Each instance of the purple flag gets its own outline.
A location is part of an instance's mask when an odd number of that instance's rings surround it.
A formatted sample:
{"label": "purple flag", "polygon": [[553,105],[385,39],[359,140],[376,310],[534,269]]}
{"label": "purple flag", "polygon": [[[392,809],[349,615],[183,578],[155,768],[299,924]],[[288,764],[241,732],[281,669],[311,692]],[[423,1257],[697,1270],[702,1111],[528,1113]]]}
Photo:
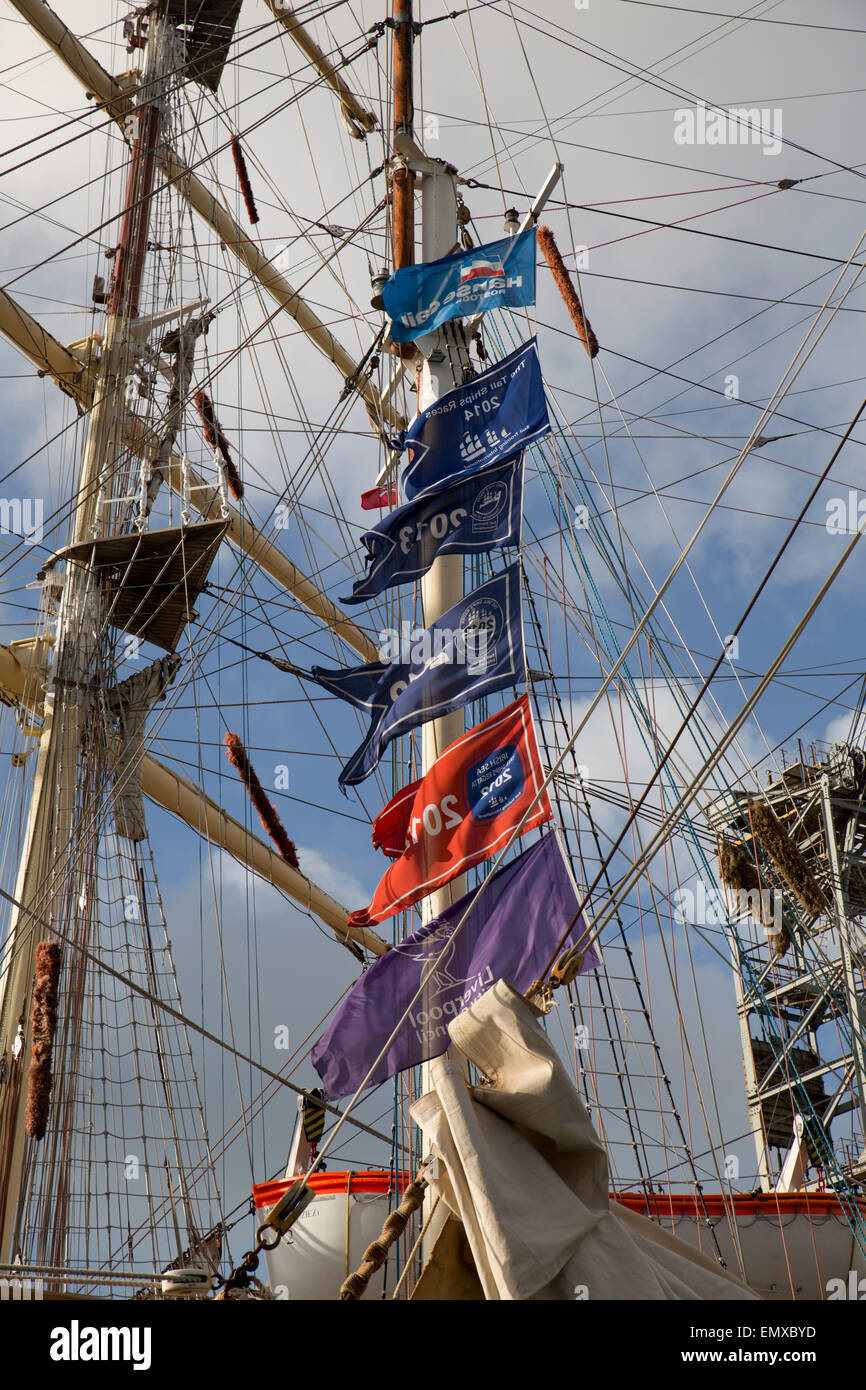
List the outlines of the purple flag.
{"label": "purple flag", "polygon": [[[372,1086],[448,1050],[448,1022],[502,977],[522,992],[540,976],[579,907],[575,886],[555,835],[549,834],[495,873],[453,944],[450,937],[472,899],[475,889],[377,960],[359,980],[310,1054],[329,1101],[355,1093],[423,981],[424,989],[368,1082]],[[587,952],[582,971],[598,968],[600,961],[591,947]],[[576,943],[586,926],[580,918],[563,947]]]}

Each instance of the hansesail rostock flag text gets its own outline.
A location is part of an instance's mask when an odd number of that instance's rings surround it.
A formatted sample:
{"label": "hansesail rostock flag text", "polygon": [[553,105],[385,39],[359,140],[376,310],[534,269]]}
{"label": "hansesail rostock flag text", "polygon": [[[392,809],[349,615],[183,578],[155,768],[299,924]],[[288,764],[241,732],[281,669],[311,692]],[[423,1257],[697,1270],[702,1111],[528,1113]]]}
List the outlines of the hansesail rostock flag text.
{"label": "hansesail rostock flag text", "polygon": [[526,306],[535,302],[536,236],[534,227],[519,234],[490,243],[467,252],[461,251],[435,261],[404,267],[394,272],[383,289],[384,309],[391,319],[390,336],[394,342],[410,342],[451,319],[499,308]]}

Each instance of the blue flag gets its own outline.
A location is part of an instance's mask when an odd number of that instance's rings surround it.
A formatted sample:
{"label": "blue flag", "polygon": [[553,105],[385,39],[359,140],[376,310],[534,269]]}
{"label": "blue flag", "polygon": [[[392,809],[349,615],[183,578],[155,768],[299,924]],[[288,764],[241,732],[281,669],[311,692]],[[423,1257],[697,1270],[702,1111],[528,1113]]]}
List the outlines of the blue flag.
{"label": "blue flag", "polygon": [[[367,1083],[376,1086],[401,1071],[445,1052],[449,1044],[448,1023],[502,977],[522,993],[538,979],[578,911],[579,899],[555,834],[549,834],[495,873],[453,942],[451,936],[472,901],[475,889],[381,957],[361,977],[310,1054],[329,1101],[355,1093],[407,1009],[411,1010]],[[580,945],[586,924],[580,916],[562,946]],[[582,963],[581,973],[598,968],[600,960],[591,946]],[[412,1002],[423,983],[423,993]]]}
{"label": "blue flag", "polygon": [[387,745],[401,734],[483,697],[525,680],[518,564],[514,564],[464,597],[425,630],[410,631],[410,623],[404,623],[402,633],[390,632],[391,660],[333,671],[313,666],[311,676],[326,689],[371,714],[371,723],[366,737],[337,779],[341,788],[360,783],[375,769]]}
{"label": "blue flag", "polygon": [[360,603],[379,594],[390,587],[415,581],[429,570],[437,556],[455,553],[483,553],[495,548],[520,545],[523,471],[520,453],[496,465],[453,480],[449,486],[430,489],[393,512],[361,538],[367,550],[367,575],[355,583],[352,594],[339,600],[346,604]]}
{"label": "blue flag", "polygon": [[535,303],[536,262],[536,231],[533,226],[519,234],[466,251],[460,251],[434,261],[405,267],[393,272],[382,292],[385,311],[391,320],[390,336],[393,342],[410,342],[451,319],[502,307],[520,307]]}
{"label": "blue flag", "polygon": [[394,447],[407,449],[409,461],[403,476],[403,489],[408,499],[463,472],[491,465],[551,431],[534,337],[500,361],[466,383],[447,392],[416,417],[407,430],[395,437]]}

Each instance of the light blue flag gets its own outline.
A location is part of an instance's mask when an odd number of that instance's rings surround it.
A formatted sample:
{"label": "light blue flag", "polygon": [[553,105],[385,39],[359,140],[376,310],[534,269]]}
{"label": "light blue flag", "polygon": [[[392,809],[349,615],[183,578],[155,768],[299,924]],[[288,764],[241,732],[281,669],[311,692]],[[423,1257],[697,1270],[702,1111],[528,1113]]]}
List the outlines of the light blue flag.
{"label": "light blue flag", "polygon": [[519,234],[466,251],[457,252],[435,261],[404,267],[394,272],[383,288],[384,308],[391,320],[390,336],[393,342],[411,342],[449,320],[503,307],[520,307],[536,303],[536,231],[532,227]]}

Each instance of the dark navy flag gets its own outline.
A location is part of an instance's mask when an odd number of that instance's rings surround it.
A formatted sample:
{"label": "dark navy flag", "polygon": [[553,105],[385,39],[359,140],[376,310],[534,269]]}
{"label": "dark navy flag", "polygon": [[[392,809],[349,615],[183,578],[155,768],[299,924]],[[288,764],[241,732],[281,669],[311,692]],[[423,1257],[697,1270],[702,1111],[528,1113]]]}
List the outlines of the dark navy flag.
{"label": "dark navy flag", "polygon": [[415,581],[429,570],[437,556],[455,553],[484,553],[496,547],[519,546],[523,482],[522,455],[518,455],[454,481],[449,486],[429,489],[393,512],[360,538],[367,551],[367,575],[355,584],[351,596],[340,598],[340,603],[355,604],[372,598],[390,587]]}
{"label": "dark navy flag", "polygon": [[484,467],[502,459],[551,431],[535,339],[531,339],[512,353],[465,384],[446,393],[424,411],[394,441],[395,447],[408,449],[408,463],[403,476],[403,489],[408,499],[461,473]]}
{"label": "dark navy flag", "polygon": [[391,660],[333,671],[314,666],[310,674],[321,686],[371,714],[371,724],[365,739],[339,775],[340,787],[359,784],[375,769],[387,745],[401,734],[483,697],[525,680],[519,569],[516,563],[463,598],[425,630],[411,631],[408,623],[390,635]]}
{"label": "dark navy flag", "polygon": [[[449,1045],[448,1023],[502,977],[522,993],[539,978],[578,912],[579,902],[572,877],[553,832],[495,873],[454,940],[453,934],[477,890],[473,890],[379,959],[361,977],[310,1054],[329,1101],[356,1092],[404,1013],[410,1011],[367,1084],[377,1085],[407,1068],[444,1053]],[[580,916],[563,943],[563,949],[579,943],[586,924]],[[580,973],[598,968],[600,959],[590,946]]]}
{"label": "dark navy flag", "polygon": [[391,319],[390,336],[393,342],[411,342],[450,319],[502,307],[520,307],[535,303],[536,262],[536,231],[533,226],[520,234],[466,251],[460,251],[434,261],[400,268],[391,275],[382,292],[385,312]]}

